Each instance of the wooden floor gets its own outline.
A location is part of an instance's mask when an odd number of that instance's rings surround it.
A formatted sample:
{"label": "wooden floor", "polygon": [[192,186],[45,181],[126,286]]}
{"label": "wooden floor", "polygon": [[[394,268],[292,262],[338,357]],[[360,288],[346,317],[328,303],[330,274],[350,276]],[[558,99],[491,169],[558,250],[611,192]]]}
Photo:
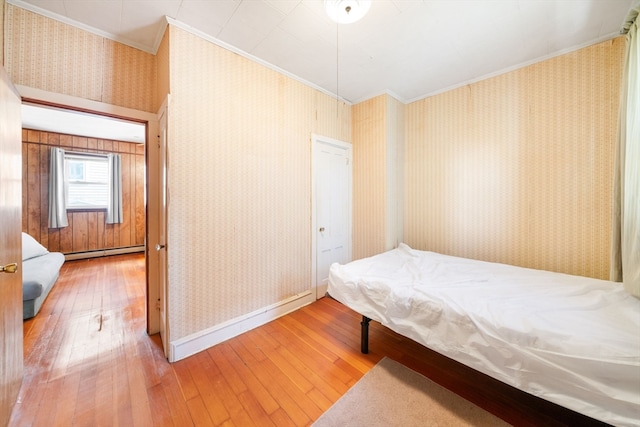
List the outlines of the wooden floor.
{"label": "wooden floor", "polygon": [[515,390],[439,355],[372,322],[370,337],[371,354],[360,354],[359,316],[335,301],[325,298],[286,316],[179,362],[169,365],[162,353],[159,337],[145,334],[145,266],[142,254],[65,262],[58,282],[37,316],[24,322],[25,375],[22,388],[10,422],[10,426],[231,426],[308,426],[385,355],[397,360],[517,426],[571,426],[600,425],[595,421]]}

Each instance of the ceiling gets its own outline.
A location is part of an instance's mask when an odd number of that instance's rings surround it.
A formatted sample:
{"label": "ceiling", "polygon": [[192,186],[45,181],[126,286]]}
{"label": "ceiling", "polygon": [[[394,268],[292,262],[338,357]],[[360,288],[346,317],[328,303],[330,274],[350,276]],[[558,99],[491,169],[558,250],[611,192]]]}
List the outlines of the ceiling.
{"label": "ceiling", "polygon": [[155,53],[169,17],[172,23],[186,29],[190,29],[212,41],[290,75],[324,91],[356,103],[387,92],[405,103],[617,36],[627,13],[637,0],[373,0],[368,14],[359,22],[337,26],[324,12],[323,0],[7,0],[7,2],[80,27],[145,51]]}
{"label": "ceiling", "polygon": [[22,127],[28,129],[37,130],[104,139],[137,143],[145,143],[146,137],[146,124],[124,120],[83,112],[27,103],[22,103]]}

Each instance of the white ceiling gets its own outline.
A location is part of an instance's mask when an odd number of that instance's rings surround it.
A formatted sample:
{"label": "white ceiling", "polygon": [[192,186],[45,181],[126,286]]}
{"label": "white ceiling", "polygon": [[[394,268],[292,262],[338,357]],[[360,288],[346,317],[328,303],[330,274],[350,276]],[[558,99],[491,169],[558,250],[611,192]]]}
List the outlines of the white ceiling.
{"label": "white ceiling", "polygon": [[51,107],[24,103],[22,107],[22,128],[37,130],[119,141],[126,141],[136,143],[145,143],[146,137],[146,128],[144,124],[94,114]]}
{"label": "white ceiling", "polygon": [[[617,36],[627,13],[638,0],[373,0],[369,13],[359,22],[338,26],[325,15],[323,0],[7,0],[7,2],[70,24],[151,53],[155,53],[169,18],[172,23],[329,93],[353,104],[387,92],[405,103]],[[135,142],[144,141],[144,126],[87,114],[23,106],[23,127],[78,135]]]}
{"label": "white ceiling", "polygon": [[326,16],[322,0],[7,0],[7,2],[61,20],[154,54],[166,24],[166,15],[177,25],[192,29],[216,42],[289,74],[325,91],[355,103],[383,93],[389,93],[405,103],[616,36],[627,13],[638,0],[373,0],[369,13],[359,22],[338,26]]}

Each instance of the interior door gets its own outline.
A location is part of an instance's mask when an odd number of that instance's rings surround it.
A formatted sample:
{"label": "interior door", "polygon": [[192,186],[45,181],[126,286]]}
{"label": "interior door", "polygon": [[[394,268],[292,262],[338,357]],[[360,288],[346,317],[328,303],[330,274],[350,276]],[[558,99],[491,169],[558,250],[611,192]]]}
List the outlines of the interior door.
{"label": "interior door", "polygon": [[314,194],[315,264],[315,276],[316,298],[324,297],[327,291],[329,268],[333,262],[345,263],[351,261],[352,217],[352,152],[351,145],[344,142],[318,136],[314,136],[313,140],[314,148]]}
{"label": "interior door", "polygon": [[23,366],[22,295],[21,228],[22,195],[21,100],[4,70],[0,65],[0,141],[0,266],[0,353],[0,425],[7,425],[22,382]]}
{"label": "interior door", "polygon": [[166,221],[167,205],[167,120],[168,109],[165,103],[165,108],[161,111],[161,115],[159,121],[159,151],[160,195],[160,203],[158,215],[158,242],[155,247],[158,252],[159,273],[158,275],[159,297],[160,329],[165,356],[169,357],[169,343],[167,317],[167,253],[166,249],[167,235],[167,225]]}

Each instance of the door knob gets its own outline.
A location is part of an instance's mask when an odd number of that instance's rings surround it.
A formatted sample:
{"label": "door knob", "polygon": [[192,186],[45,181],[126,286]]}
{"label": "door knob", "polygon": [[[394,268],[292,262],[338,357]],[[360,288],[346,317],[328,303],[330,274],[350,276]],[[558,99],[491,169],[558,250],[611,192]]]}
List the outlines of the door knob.
{"label": "door knob", "polygon": [[325,227],[320,227],[319,230],[319,232],[324,232],[325,231]]}
{"label": "door knob", "polygon": [[164,248],[165,248],[165,245],[163,244],[156,244],[155,249],[157,250],[155,251],[159,251]]}
{"label": "door knob", "polygon": [[18,264],[16,263],[11,263],[4,266],[0,266],[0,272],[9,273],[14,273],[16,272],[18,268]]}

